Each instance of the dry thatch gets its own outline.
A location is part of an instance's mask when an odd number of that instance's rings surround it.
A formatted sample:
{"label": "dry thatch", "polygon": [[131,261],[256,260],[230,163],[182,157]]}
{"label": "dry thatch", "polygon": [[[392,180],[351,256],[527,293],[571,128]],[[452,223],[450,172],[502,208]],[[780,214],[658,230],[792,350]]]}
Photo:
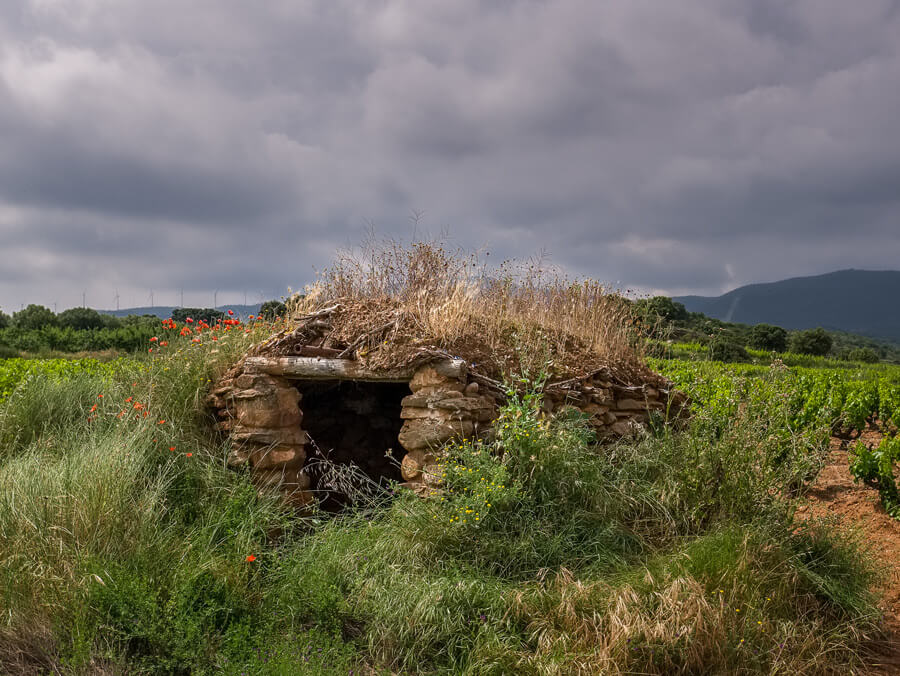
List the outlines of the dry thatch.
{"label": "dry thatch", "polygon": [[358,251],[340,251],[334,263],[320,274],[317,282],[289,301],[290,325],[254,350],[254,354],[315,356],[358,359],[374,369],[411,365],[438,355],[464,357],[481,375],[498,377],[514,373],[548,371],[551,378],[575,378],[606,369],[628,382],[655,380],[643,364],[628,301],[595,280],[573,280],[547,271],[539,260],[523,264],[506,262],[491,270],[474,254],[448,250],[438,242],[419,242],[406,246],[391,241],[371,242]]}

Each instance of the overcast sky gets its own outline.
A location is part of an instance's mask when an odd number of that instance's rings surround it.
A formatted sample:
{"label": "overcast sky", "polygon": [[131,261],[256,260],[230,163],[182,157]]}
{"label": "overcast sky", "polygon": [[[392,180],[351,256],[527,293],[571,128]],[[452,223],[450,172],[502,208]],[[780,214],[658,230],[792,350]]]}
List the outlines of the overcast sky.
{"label": "overcast sky", "polygon": [[349,0],[4,0],[0,5],[0,303],[7,312],[29,302],[69,305],[114,306],[117,288],[122,307],[148,304],[151,288],[156,304],[172,304],[209,305],[217,288],[219,304],[273,297],[309,282],[339,246],[360,241],[371,222],[379,234],[408,239],[415,234],[408,215],[421,210],[420,234],[449,229],[451,245],[485,249],[498,258],[548,251],[551,261],[571,272],[627,287],[676,293],[718,294],[741,284],[846,268],[900,269],[900,2],[888,0]]}

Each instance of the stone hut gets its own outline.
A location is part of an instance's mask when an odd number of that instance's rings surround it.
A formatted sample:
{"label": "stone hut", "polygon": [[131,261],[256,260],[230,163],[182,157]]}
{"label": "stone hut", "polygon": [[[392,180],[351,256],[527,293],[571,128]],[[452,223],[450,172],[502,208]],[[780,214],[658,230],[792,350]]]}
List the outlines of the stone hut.
{"label": "stone hut", "polygon": [[[436,455],[441,445],[450,440],[487,436],[505,395],[500,382],[484,373],[474,361],[433,348],[423,348],[414,360],[395,367],[368,366],[354,346],[328,347],[328,324],[319,312],[303,318],[297,329],[282,332],[244,356],[214,387],[207,401],[217,419],[217,429],[231,437],[230,466],[249,466],[257,484],[277,487],[291,503],[302,507],[323,496],[334,501],[333,491],[325,489],[315,467],[323,457],[337,464],[354,464],[375,481],[391,479],[421,493],[436,484]],[[654,413],[671,419],[684,408],[685,398],[660,376],[648,372],[625,379],[607,367],[548,383],[544,389],[544,409],[549,414],[572,405],[587,415],[601,441],[632,435],[647,424]]]}

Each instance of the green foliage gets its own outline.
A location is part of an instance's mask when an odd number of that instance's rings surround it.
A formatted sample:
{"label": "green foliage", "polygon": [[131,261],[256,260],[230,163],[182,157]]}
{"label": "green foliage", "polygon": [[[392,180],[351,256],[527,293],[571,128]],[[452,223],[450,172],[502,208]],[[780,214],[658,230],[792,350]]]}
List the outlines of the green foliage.
{"label": "green foliage", "polygon": [[708,348],[708,355],[710,360],[724,362],[747,362],[751,361],[751,357],[743,346],[730,340],[721,338],[717,338],[709,343]]}
{"label": "green foliage", "polygon": [[851,453],[850,468],[851,473],[857,481],[862,481],[878,489],[881,499],[886,511],[896,518],[900,518],[900,494],[896,485],[893,470],[894,463],[900,461],[900,437],[885,437],[876,448],[870,448],[860,441],[856,444]]}
{"label": "green foliage", "polygon": [[133,363],[125,360],[119,360],[111,362],[103,362],[93,359],[61,360],[6,359],[0,362],[0,404],[18,388],[40,387],[43,382],[54,383],[72,379],[82,375],[97,376],[97,381],[102,384],[104,377],[108,378],[116,374],[134,372]]}
{"label": "green foliage", "polygon": [[155,317],[152,323],[145,321],[125,324],[115,328],[102,328],[86,330],[79,330],[69,327],[48,326],[38,329],[25,330],[14,327],[0,331],[0,342],[21,351],[38,354],[48,351],[73,352],[116,350],[131,352],[145,348],[149,339],[159,331],[159,320]]}
{"label": "green foliage", "polygon": [[0,310],[0,329],[6,328],[10,325],[11,321],[11,317]]}
{"label": "green foliage", "polygon": [[759,324],[752,327],[749,335],[748,344],[755,348],[763,350],[779,352],[784,352],[787,347],[787,340],[788,336],[787,331],[780,327],[767,324]]}
{"label": "green foliage", "polygon": [[284,302],[276,300],[270,300],[263,303],[260,308],[259,315],[263,318],[270,321],[274,320],[278,317],[284,318],[287,312],[287,308]]}
{"label": "green foliage", "polygon": [[867,363],[874,363],[878,362],[880,358],[877,352],[871,348],[864,347],[862,348],[856,348],[846,352],[846,359],[849,361],[853,361]]}
{"label": "green foliage", "polygon": [[104,320],[104,316],[95,310],[90,308],[75,307],[66,310],[57,315],[57,321],[58,325],[64,328],[69,328],[77,330],[86,330],[102,328],[108,324]]}
{"label": "green foliage", "polygon": [[86,673],[100,665],[115,672],[172,674],[559,673],[577,663],[584,673],[781,673],[856,668],[861,642],[876,631],[870,568],[854,543],[817,526],[796,528],[790,498],[811,481],[823,459],[833,418],[843,419],[857,399],[861,410],[900,411],[900,380],[878,368],[855,374],[708,362],[660,362],[692,397],[694,416],[681,430],[660,418],[650,432],[596,450],[588,421],[572,410],[550,419],[541,412],[540,378],[511,385],[492,440],[468,439],[448,446],[437,456],[441,483],[429,497],[392,489],[344,514],[303,516],[285,510],[275,496],[258,493],[246,473],[225,469],[223,447],[198,408],[210,382],[260,335],[223,332],[216,343],[195,344],[171,331],[169,347],[110,365],[85,362],[82,372],[67,372],[66,362],[15,362],[8,372],[13,392],[0,407],[0,604],[9,633],[0,632],[0,669],[9,636],[30,638],[34,627],[52,627],[48,672]]}
{"label": "green foliage", "polygon": [[29,330],[40,329],[44,327],[51,327],[57,325],[57,319],[55,314],[49,309],[41,305],[30,304],[25,308],[14,314],[12,320],[13,326],[20,329]]}
{"label": "green foliage", "polygon": [[185,323],[189,317],[196,322],[203,321],[209,324],[214,324],[217,320],[224,319],[226,315],[223,311],[210,308],[175,308],[172,313],[172,319],[179,323]]}
{"label": "green foliage", "polygon": [[636,300],[633,306],[635,315],[651,334],[662,335],[666,333],[671,322],[686,319],[688,314],[683,304],[675,302],[670,297],[660,296]]}
{"label": "green foliage", "polygon": [[823,328],[818,328],[803,331],[799,331],[791,335],[790,342],[791,351],[799,353],[823,356],[829,353],[832,347],[833,342],[831,337]]}

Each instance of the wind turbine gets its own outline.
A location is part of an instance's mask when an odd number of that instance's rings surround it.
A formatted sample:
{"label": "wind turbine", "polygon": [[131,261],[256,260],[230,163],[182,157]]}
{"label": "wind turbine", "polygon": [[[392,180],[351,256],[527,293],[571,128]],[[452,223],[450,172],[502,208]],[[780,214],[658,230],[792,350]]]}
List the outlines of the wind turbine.
{"label": "wind turbine", "polygon": [[115,290],[115,294],[116,310],[118,312],[120,308],[119,306],[120,296],[118,292],[118,291],[117,287]]}

